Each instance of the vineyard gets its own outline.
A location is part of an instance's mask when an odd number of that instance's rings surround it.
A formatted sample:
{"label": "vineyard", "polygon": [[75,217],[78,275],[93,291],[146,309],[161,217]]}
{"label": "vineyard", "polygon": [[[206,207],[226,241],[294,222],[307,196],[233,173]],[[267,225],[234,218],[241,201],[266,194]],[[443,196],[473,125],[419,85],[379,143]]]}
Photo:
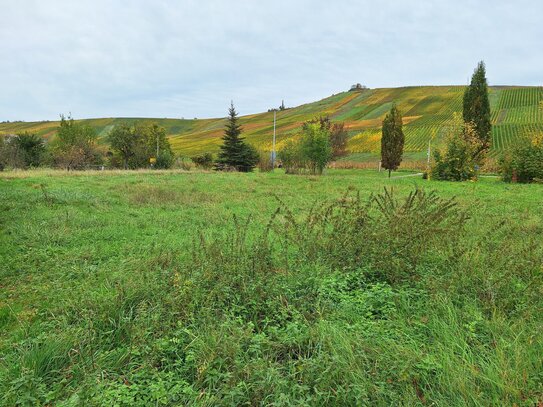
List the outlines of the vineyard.
{"label": "vineyard", "polygon": [[[328,115],[334,121],[344,122],[350,137],[348,148],[355,158],[358,153],[378,154],[380,148],[381,122],[394,102],[403,113],[407,152],[421,152],[426,150],[429,143],[436,147],[441,145],[446,135],[454,131],[459,122],[458,118],[462,111],[463,86],[428,86],[365,90],[340,93],[321,100],[278,112],[277,117],[277,139],[280,146],[287,138],[295,137],[302,122],[321,115]],[[508,148],[518,137],[543,130],[543,87],[491,87],[490,95],[493,129],[492,135],[493,141],[492,154],[496,155],[501,151]],[[82,120],[95,128],[102,139],[117,123],[153,120],[165,127],[174,150],[179,154],[189,156],[205,152],[216,152],[220,144],[225,118],[205,119],[149,119],[127,118],[101,118]],[[242,116],[241,120],[247,140],[263,151],[270,151],[273,126],[273,112]],[[0,123],[0,133],[12,133],[24,131],[31,131],[48,138],[54,135],[58,122],[43,122]]]}

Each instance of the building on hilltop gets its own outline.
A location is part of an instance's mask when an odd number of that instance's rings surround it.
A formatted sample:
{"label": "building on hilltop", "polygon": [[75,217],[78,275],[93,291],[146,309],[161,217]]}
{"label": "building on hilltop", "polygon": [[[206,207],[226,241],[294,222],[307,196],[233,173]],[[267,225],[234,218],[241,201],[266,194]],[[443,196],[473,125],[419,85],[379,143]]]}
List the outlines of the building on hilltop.
{"label": "building on hilltop", "polygon": [[368,89],[367,86],[363,85],[359,83],[355,83],[357,84],[352,85],[350,89],[350,91],[355,91]]}

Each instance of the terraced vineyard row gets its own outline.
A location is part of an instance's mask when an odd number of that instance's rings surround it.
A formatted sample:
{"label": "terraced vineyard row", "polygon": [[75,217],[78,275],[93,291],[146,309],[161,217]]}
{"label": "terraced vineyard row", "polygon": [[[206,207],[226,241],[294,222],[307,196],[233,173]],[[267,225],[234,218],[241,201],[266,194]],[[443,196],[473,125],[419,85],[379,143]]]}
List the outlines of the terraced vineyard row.
{"label": "terraced vineyard row", "polygon": [[505,124],[518,124],[541,123],[543,120],[543,106],[540,105],[543,100],[543,88],[538,87],[536,88],[508,88],[500,90],[500,97],[497,105],[492,114],[492,120],[494,125]]}
{"label": "terraced vineyard row", "polygon": [[539,102],[543,99],[543,88],[539,87],[524,87],[520,88],[507,88],[502,90],[500,99],[498,105],[498,109],[506,109],[517,108],[527,106],[537,106]]}
{"label": "terraced vineyard row", "polygon": [[[406,141],[404,147],[406,151],[413,152],[426,150],[430,140],[432,140],[432,145],[436,146],[441,144],[443,137],[447,129],[446,125],[442,127],[422,126],[406,126],[404,130]],[[369,152],[376,153],[380,151],[380,147],[381,129],[368,129],[352,137],[349,141],[348,147],[351,152],[356,153]]]}
{"label": "terraced vineyard row", "polygon": [[[426,151],[430,139],[432,142],[432,146],[437,147],[442,145],[445,136],[452,128],[449,126],[406,126],[404,130],[406,139],[405,150],[410,152],[417,151]],[[510,147],[519,137],[526,136],[539,132],[543,132],[543,123],[537,123],[525,125],[507,124],[494,126],[492,133],[492,142],[491,155],[496,156],[502,151]],[[380,129],[370,129],[356,135],[349,141],[349,148],[353,153],[367,152],[378,153],[380,148]]]}
{"label": "terraced vineyard row", "polygon": [[509,124],[497,125],[493,127],[492,134],[492,150],[497,153],[506,149],[512,145],[518,137],[527,136],[537,133],[543,132],[543,123],[535,123],[533,124],[519,125]]}

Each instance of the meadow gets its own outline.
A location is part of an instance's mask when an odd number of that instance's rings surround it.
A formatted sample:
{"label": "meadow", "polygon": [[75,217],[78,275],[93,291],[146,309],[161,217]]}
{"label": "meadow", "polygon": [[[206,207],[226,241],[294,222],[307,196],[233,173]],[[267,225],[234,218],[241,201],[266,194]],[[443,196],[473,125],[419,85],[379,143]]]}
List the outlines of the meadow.
{"label": "meadow", "polygon": [[[321,115],[328,115],[334,121],[344,122],[349,134],[348,149],[352,154],[344,160],[357,162],[362,157],[377,158],[379,153],[382,121],[392,104],[396,103],[403,115],[406,139],[405,150],[408,154],[424,155],[430,141],[434,148],[441,146],[444,138],[454,125],[454,113],[461,114],[464,86],[423,86],[416,87],[369,89],[358,91],[342,92],[315,102],[279,111],[277,115],[277,139],[280,147],[282,142],[296,135],[302,123]],[[521,136],[543,131],[543,87],[512,87],[489,87],[489,93],[493,123],[491,157],[497,157]],[[207,152],[217,153],[225,124],[225,118],[199,119],[183,119],[163,118],[149,119],[127,118],[101,118],[80,120],[95,128],[101,139],[118,123],[152,120],[165,128],[174,152],[184,156],[191,156]],[[245,115],[241,112],[241,123],[248,141],[262,151],[270,151],[273,128],[273,112]],[[48,139],[55,134],[58,122],[45,122],[30,122],[0,123],[0,133],[12,133],[22,131],[34,132]]]}
{"label": "meadow", "polygon": [[384,172],[335,169],[320,177],[288,176],[281,172],[244,174],[168,171],[139,171],[67,172],[48,170],[0,173],[0,405],[113,406],[186,405],[209,406],[260,405],[279,406],[302,405],[398,405],[475,406],[502,405],[534,406],[543,404],[543,186],[506,184],[493,177],[463,183],[433,182],[404,171],[389,180]]}

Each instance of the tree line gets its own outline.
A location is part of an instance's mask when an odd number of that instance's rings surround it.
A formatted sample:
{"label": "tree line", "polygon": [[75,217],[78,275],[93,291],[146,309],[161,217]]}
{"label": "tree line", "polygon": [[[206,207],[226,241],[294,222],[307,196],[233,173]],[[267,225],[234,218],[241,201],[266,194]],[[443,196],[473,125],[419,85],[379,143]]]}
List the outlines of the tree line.
{"label": "tree line", "polygon": [[[348,154],[347,148],[348,134],[343,123],[333,123],[326,115],[304,122],[296,134],[284,142],[277,155],[279,165],[284,168],[287,174],[294,174],[307,173],[315,175],[321,175],[330,160],[339,158]],[[258,166],[261,171],[271,170],[275,164],[274,158],[266,152],[259,152],[255,147],[248,143],[242,135],[243,131],[242,127],[239,123],[238,115],[232,103],[229,109],[229,114],[217,159],[214,161],[212,154],[208,153],[192,157],[192,161],[199,167],[221,171],[233,171],[248,172],[252,171]]]}
{"label": "tree line", "polygon": [[70,116],[61,115],[60,123],[56,134],[49,143],[38,135],[26,132],[7,136],[0,136],[0,169],[7,167],[24,169],[43,166],[54,167],[70,170],[76,170],[100,167],[105,165],[116,168],[132,169],[149,167],[158,168],[171,168],[175,158],[169,142],[166,137],[166,130],[162,127],[155,123],[120,124],[114,127],[105,138],[106,144],[100,142],[96,130],[87,124],[76,121]]}
{"label": "tree line", "polygon": [[[110,167],[127,169],[148,168],[170,168],[176,160],[164,128],[155,123],[145,122],[132,124],[124,123],[116,126],[105,136],[105,143],[99,141],[95,130],[89,125],[76,121],[70,116],[62,117],[55,137],[48,143],[36,134],[24,133],[8,136],[0,136],[0,170],[5,167],[20,168],[31,168],[45,165],[73,170],[106,165]],[[328,116],[317,117],[304,123],[293,136],[281,142],[277,157],[273,157],[267,152],[259,151],[245,140],[236,110],[231,102],[217,159],[209,152],[191,158],[192,164],[208,170],[250,172],[257,167],[262,171],[272,170],[277,163],[289,174],[301,174],[322,175],[329,162],[347,155],[348,133],[344,123],[331,121]],[[434,151],[432,164],[424,175],[431,179],[461,181],[475,179],[486,159],[491,146],[491,115],[485,64],[480,62],[474,72],[470,84],[464,92],[462,114],[455,114],[443,147]],[[504,154],[499,161],[503,180],[518,182],[543,181],[543,136],[535,134],[527,139],[520,137],[515,146]],[[398,107],[394,103],[382,122],[381,151],[381,166],[388,171],[388,175],[399,168],[403,159],[405,140],[402,115]],[[279,110],[285,110],[283,102]]]}

